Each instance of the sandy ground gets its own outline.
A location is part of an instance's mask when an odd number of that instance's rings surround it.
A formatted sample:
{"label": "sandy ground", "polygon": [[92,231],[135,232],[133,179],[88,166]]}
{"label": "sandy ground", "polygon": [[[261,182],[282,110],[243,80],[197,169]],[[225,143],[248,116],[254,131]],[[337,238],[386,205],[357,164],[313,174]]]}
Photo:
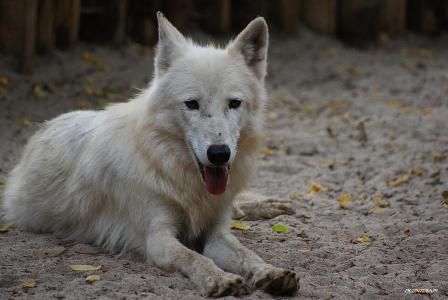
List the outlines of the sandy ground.
{"label": "sandy ground", "polygon": [[[333,298],[429,298],[405,293],[409,288],[427,288],[438,289],[430,298],[448,298],[448,206],[444,205],[442,193],[448,189],[448,36],[430,40],[411,36],[399,41],[391,41],[363,51],[347,48],[335,40],[302,31],[299,37],[274,39],[271,46],[268,84],[271,96],[267,117],[268,147],[260,157],[260,168],[253,189],[266,195],[281,199],[292,199],[296,212],[295,216],[280,216],[272,220],[247,222],[252,228],[247,231],[234,231],[242,243],[255,250],[268,262],[295,270],[299,274],[301,287],[298,297],[320,299]],[[0,56],[0,75],[9,79],[0,96],[0,181],[3,182],[20,155],[23,145],[40,123],[62,113],[81,108],[101,109],[108,101],[124,101],[150,80],[152,72],[152,51],[131,46],[118,49],[96,46],[81,45],[69,52],[57,52],[40,56],[33,76],[24,76],[13,73],[13,60]],[[12,229],[0,235],[0,298],[136,299],[140,298],[197,299],[201,297],[187,279],[176,273],[167,273],[131,257],[117,257],[87,245],[65,244],[55,236],[30,234]],[[72,272],[70,264],[102,265],[102,270],[97,272]],[[271,225],[281,223],[289,227],[289,234],[271,233]],[[85,276],[98,273],[103,279],[93,284],[85,283]],[[272,298],[261,292],[255,292],[246,299]],[[324,188],[313,195],[308,193],[313,182]],[[22,288],[23,283],[36,282],[36,288]],[[352,200],[341,204],[336,199],[343,195],[342,200]],[[97,61],[88,56],[83,58],[85,52],[92,54]]]}

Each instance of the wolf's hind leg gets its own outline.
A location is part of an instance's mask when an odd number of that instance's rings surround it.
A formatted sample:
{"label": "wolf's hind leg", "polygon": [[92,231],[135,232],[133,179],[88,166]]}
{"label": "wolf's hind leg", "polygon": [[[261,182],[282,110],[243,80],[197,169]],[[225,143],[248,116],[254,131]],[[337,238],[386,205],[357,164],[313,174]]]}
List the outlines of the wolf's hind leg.
{"label": "wolf's hind leg", "polygon": [[298,289],[298,281],[295,272],[275,267],[266,263],[254,252],[245,247],[229,232],[223,230],[210,236],[205,245],[204,251],[204,255],[210,258],[221,268],[229,272],[242,275],[251,289],[261,289],[272,294],[281,294],[290,295],[295,293]]}
{"label": "wolf's hind leg", "polygon": [[242,295],[248,292],[244,279],[240,276],[225,272],[217,266],[208,258],[194,251],[187,248],[178,241],[173,233],[174,231],[168,229],[170,225],[163,225],[152,229],[147,238],[147,252],[148,258],[154,262],[159,267],[168,270],[176,270],[182,273],[198,286],[202,294],[209,297],[218,297],[232,295]]}
{"label": "wolf's hind leg", "polygon": [[279,215],[293,215],[295,212],[291,205],[292,201],[288,200],[280,200],[269,198],[250,192],[245,192],[240,194],[236,197],[233,212],[233,219],[255,220],[270,219],[275,217]]}

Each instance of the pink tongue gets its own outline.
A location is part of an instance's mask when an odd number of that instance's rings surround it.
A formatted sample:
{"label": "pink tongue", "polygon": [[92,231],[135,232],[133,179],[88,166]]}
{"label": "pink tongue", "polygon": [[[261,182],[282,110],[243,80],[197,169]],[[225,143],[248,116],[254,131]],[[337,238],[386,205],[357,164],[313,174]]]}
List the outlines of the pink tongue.
{"label": "pink tongue", "polygon": [[205,185],[206,185],[206,189],[210,194],[217,195],[224,193],[227,185],[228,177],[228,167],[208,167],[204,166],[203,168]]}

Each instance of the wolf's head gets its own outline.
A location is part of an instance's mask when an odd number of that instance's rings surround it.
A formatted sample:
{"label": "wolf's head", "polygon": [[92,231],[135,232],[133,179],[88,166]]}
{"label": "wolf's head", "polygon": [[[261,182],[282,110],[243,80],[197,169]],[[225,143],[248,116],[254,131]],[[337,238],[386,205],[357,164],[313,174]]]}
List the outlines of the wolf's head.
{"label": "wolf's head", "polygon": [[268,29],[265,20],[260,17],[254,20],[231,42],[224,49],[211,46],[199,46],[188,40],[160,13],[158,13],[159,39],[155,60],[155,77],[153,84],[152,110],[157,110],[155,123],[165,131],[177,136],[181,136],[190,152],[191,159],[196,165],[208,192],[217,196],[225,192],[232,166],[244,150],[257,149],[256,145],[249,145],[258,141],[252,137],[260,134],[265,96],[264,78],[266,71],[266,60],[268,44]]}

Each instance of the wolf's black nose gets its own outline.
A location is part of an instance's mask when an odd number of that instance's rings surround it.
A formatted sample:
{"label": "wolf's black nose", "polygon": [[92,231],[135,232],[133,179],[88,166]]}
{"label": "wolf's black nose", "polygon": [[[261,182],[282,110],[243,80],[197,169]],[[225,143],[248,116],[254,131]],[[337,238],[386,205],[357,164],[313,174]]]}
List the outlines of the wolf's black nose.
{"label": "wolf's black nose", "polygon": [[212,145],[208,148],[207,153],[208,160],[215,165],[220,165],[225,164],[229,160],[231,152],[230,153],[230,149],[227,144],[226,146],[225,144],[220,144],[222,145]]}

